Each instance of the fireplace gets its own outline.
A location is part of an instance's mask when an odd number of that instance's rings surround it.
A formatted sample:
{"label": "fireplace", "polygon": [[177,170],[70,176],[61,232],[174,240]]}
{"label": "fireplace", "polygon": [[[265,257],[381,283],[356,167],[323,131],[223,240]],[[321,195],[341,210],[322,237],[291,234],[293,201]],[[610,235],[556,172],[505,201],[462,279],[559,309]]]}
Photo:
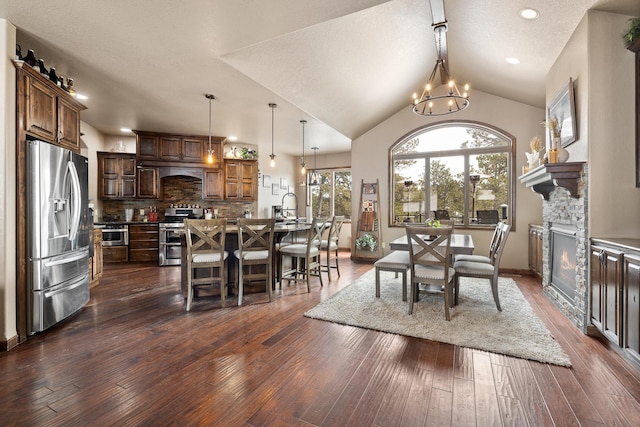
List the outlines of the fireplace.
{"label": "fireplace", "polygon": [[576,227],[563,224],[552,224],[550,228],[550,248],[551,276],[550,285],[554,288],[567,300],[573,304],[576,291]]}
{"label": "fireplace", "polygon": [[543,274],[542,281],[544,293],[577,328],[585,333],[589,322],[588,308],[589,300],[588,278],[589,264],[588,184],[588,168],[586,164],[580,164],[582,170],[574,186],[569,189],[554,184],[563,176],[555,176],[552,182],[553,189],[548,185],[538,184],[545,190],[543,206]]}

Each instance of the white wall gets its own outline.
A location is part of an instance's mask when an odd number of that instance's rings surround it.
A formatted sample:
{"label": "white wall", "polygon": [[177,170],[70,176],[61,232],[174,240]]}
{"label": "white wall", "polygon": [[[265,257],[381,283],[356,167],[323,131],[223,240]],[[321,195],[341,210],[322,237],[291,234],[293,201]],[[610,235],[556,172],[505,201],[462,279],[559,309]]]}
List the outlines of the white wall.
{"label": "white wall", "polygon": [[590,10],[587,15],[588,21],[588,67],[589,89],[588,116],[594,119],[588,121],[588,135],[587,142],[590,173],[589,178],[589,235],[596,237],[640,237],[640,189],[635,187],[635,95],[634,91],[635,73],[634,54],[624,47],[620,34],[627,27],[629,16]]}
{"label": "white wall", "polygon": [[[259,165],[258,200],[258,217],[268,218],[272,217],[272,205],[282,205],[283,196],[291,189],[295,194],[299,183],[299,171],[297,168],[297,157],[276,153],[276,165],[272,168],[270,165],[269,153],[265,151],[259,151]],[[280,180],[285,179],[287,184],[286,189],[278,188],[276,195],[272,194],[272,186],[263,187],[265,175],[270,177],[271,184],[278,184],[279,188]],[[304,216],[304,200],[299,199],[299,208],[300,216]]]}
{"label": "white wall", "polygon": [[[94,205],[94,218],[101,218],[102,206],[102,202],[98,198],[97,153],[99,151],[105,151],[105,136],[86,122],[81,121],[81,154],[87,157],[89,161],[89,203]],[[132,152],[135,153],[135,138]]]}
{"label": "white wall", "polygon": [[637,216],[640,211],[640,189],[635,188],[635,73],[634,54],[625,48],[620,35],[627,24],[629,16],[592,10],[587,12],[547,75],[546,98],[549,103],[570,77],[575,80],[577,119],[579,128],[577,141],[568,147],[570,154],[569,161],[586,161],[588,165],[589,192],[588,237],[640,237],[640,221]]}
{"label": "white wall", "polygon": [[[516,175],[520,174],[522,165],[526,163],[525,151],[529,151],[529,141],[535,136],[543,136],[545,130],[540,124],[545,118],[544,110],[531,106],[477,91],[471,91],[471,105],[461,112],[449,116],[430,118],[414,114],[408,106],[352,142],[352,173],[355,190],[352,202],[354,216],[359,212],[359,184],[363,178],[366,182],[375,182],[376,177],[380,179],[382,239],[385,246],[392,240],[402,235],[405,229],[398,227],[389,228],[389,147],[409,132],[426,124],[449,120],[470,120],[490,124],[516,137]],[[528,223],[541,223],[542,217],[542,202],[540,196],[532,192],[516,180],[515,188],[516,216],[516,230],[511,233],[500,265],[505,268],[528,269]],[[486,254],[492,230],[468,230],[473,237],[477,253]],[[355,234],[356,221],[352,222],[352,230]]]}
{"label": "white wall", "polygon": [[16,169],[15,140],[16,133],[15,122],[16,72],[11,60],[15,56],[16,28],[8,21],[0,18],[0,52],[4,53],[0,57],[0,112],[0,136],[1,140],[0,149],[0,164],[2,164],[2,173],[0,173],[0,340],[5,342],[17,336],[16,315],[16,272],[15,268],[16,260],[16,236],[15,232],[16,214],[16,200],[15,183]]}

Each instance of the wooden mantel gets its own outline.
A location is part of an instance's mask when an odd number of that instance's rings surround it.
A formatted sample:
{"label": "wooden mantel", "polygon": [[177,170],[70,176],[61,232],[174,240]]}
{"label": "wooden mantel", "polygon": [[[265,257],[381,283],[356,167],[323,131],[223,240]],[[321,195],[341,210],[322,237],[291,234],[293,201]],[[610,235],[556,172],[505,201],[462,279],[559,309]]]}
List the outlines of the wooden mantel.
{"label": "wooden mantel", "polygon": [[579,198],[579,184],[583,174],[583,166],[586,162],[565,162],[567,163],[544,164],[530,171],[519,178],[522,183],[529,187],[535,192],[541,194],[545,200],[549,200],[549,194],[557,187],[562,187],[567,189],[573,198]]}

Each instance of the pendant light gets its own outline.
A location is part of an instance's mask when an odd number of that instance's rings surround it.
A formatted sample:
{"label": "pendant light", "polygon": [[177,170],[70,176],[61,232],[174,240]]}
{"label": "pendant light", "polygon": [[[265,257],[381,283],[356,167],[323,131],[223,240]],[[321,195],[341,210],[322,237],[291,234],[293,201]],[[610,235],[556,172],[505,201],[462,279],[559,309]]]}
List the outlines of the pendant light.
{"label": "pendant light", "polygon": [[316,186],[320,185],[321,178],[319,173],[317,171],[317,167],[316,158],[318,147],[313,147],[310,149],[314,150],[314,167],[310,175],[309,184],[311,186]]}
{"label": "pendant light", "polygon": [[305,132],[305,125],[307,121],[303,119],[304,120],[299,120],[302,125],[302,147],[301,168],[301,173],[302,175],[306,174],[305,152],[305,138],[304,140]]}
{"label": "pendant light", "polygon": [[277,104],[273,103],[269,103],[268,105],[271,109],[272,133],[271,137],[272,141],[271,148],[271,154],[269,155],[270,159],[270,165],[271,167],[275,167],[275,157],[276,157],[274,153],[274,110],[277,106]]}
{"label": "pendant light", "polygon": [[205,99],[206,97],[209,101],[209,121],[208,138],[207,161],[207,163],[212,164],[214,161],[214,152],[212,147],[211,136],[211,101],[216,97],[212,94],[205,94]]}

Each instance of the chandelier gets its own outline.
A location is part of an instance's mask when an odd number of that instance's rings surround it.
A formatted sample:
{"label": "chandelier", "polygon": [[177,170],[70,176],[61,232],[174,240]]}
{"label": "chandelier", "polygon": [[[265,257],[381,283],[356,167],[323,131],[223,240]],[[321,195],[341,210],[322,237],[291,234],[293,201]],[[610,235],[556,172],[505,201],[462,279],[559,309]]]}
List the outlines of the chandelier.
{"label": "chandelier", "polygon": [[[447,22],[432,25],[436,39],[437,57],[436,63],[430,75],[427,83],[420,97],[415,92],[413,95],[413,112],[420,115],[427,116],[438,116],[458,112],[468,107],[470,102],[468,93],[470,85],[466,84],[463,91],[461,92],[450,75],[442,50],[443,39],[447,30]],[[442,85],[438,85],[435,78],[439,71]]]}
{"label": "chandelier", "polygon": [[212,147],[211,136],[211,101],[216,97],[212,94],[205,94],[205,96],[209,101],[209,121],[208,140],[207,159],[207,163],[212,164],[214,161],[214,151]]}

